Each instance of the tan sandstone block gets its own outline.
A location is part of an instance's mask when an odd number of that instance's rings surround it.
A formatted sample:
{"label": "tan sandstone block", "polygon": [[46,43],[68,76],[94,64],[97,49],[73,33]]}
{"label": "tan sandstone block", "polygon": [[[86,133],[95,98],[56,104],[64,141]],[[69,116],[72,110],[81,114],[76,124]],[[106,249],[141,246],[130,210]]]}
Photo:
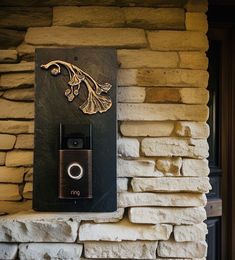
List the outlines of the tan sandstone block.
{"label": "tan sandstone block", "polygon": [[33,101],[34,99],[34,89],[32,88],[27,88],[23,89],[14,89],[6,90],[4,93],[3,97],[10,100],[16,100],[23,101],[21,100],[28,101]]}
{"label": "tan sandstone block", "polygon": [[45,259],[45,255],[47,259],[75,259],[79,260],[82,253],[83,247],[81,244],[69,243],[23,243],[19,245],[19,256],[21,260],[36,259]]}
{"label": "tan sandstone block", "polygon": [[28,182],[32,182],[33,180],[33,168],[27,168],[26,171],[26,173],[24,177],[24,181]]}
{"label": "tan sandstone block", "polygon": [[209,75],[207,71],[199,70],[177,69],[138,69],[137,80],[137,85],[142,86],[157,86],[162,87],[160,86],[175,87],[177,86],[182,87],[193,87],[206,88],[208,84],[208,81]]}
{"label": "tan sandstone block", "polygon": [[181,100],[180,89],[176,88],[158,88],[154,87],[152,88],[146,88],[146,97],[145,102],[150,103],[168,103],[166,102],[175,103],[179,103]]}
{"label": "tan sandstone block", "polygon": [[123,121],[125,122],[121,122],[120,129],[121,133],[125,136],[170,136],[173,131],[174,127],[174,123],[169,121],[167,122],[168,121],[160,122],[162,121],[157,122],[153,122],[133,121],[127,122]]}
{"label": "tan sandstone block", "polygon": [[118,158],[117,163],[117,171],[118,177],[127,177],[144,176],[153,177],[156,175],[154,174],[155,168],[155,161],[153,160],[143,160],[145,159],[139,160],[126,160]]}
{"label": "tan sandstone block", "polygon": [[206,198],[205,194],[187,193],[153,193],[147,192],[149,193],[141,192],[124,192],[118,194],[118,203],[119,207],[133,207],[150,206],[173,207],[194,207],[205,206],[207,201]]}
{"label": "tan sandstone block", "polygon": [[34,105],[33,103],[19,102],[9,101],[4,99],[0,99],[0,118],[8,119],[15,119],[20,118],[20,119],[24,118],[29,119],[33,119],[34,117]]}
{"label": "tan sandstone block", "polygon": [[28,133],[33,133],[34,131],[34,121],[19,121],[7,120],[3,120],[5,121],[0,121],[0,132],[3,133],[15,134]]}
{"label": "tan sandstone block", "polygon": [[117,90],[117,94],[118,102],[125,103],[125,102],[136,103],[143,103],[145,99],[145,88],[141,87],[119,87]]}
{"label": "tan sandstone block", "polygon": [[5,165],[6,152],[0,152],[0,165]]}
{"label": "tan sandstone block", "polygon": [[208,1],[206,0],[188,0],[185,6],[186,10],[190,12],[204,12],[206,13],[208,9]]}
{"label": "tan sandstone block", "polygon": [[20,200],[21,198],[19,191],[19,188],[17,184],[0,184],[0,200],[15,201]]}
{"label": "tan sandstone block", "polygon": [[207,226],[205,223],[199,223],[201,224],[191,225],[187,225],[175,226],[174,229],[174,237],[175,241],[179,242],[196,241],[204,241],[206,238],[206,234],[208,233]]}
{"label": "tan sandstone block", "polygon": [[100,258],[105,259],[113,259],[111,258],[118,259],[156,259],[156,250],[158,242],[146,241],[138,241],[132,242],[128,241],[124,241],[122,242],[85,242],[84,245],[84,252],[86,259]]}
{"label": "tan sandstone block", "polygon": [[0,63],[15,63],[17,60],[17,51],[15,50],[0,50]]}
{"label": "tan sandstone block", "polygon": [[150,226],[142,225],[136,225],[129,222],[129,221],[125,219],[120,222],[116,223],[99,224],[85,223],[81,224],[79,230],[79,240],[82,241],[118,241],[127,240],[131,241],[140,240],[168,240],[172,231],[172,226],[168,225],[148,225]]}
{"label": "tan sandstone block", "polygon": [[4,89],[8,89],[20,87],[27,86],[33,86],[34,84],[34,74],[32,73],[8,73],[10,74],[5,74],[1,75],[0,80],[0,87]]}
{"label": "tan sandstone block", "polygon": [[178,64],[179,61],[178,56],[176,52],[164,52],[152,51],[143,49],[135,50],[128,50],[122,49],[124,50],[117,50],[118,60],[121,65],[121,68],[176,68]]}
{"label": "tan sandstone block", "polygon": [[122,27],[124,24],[124,15],[120,7],[97,7],[99,6],[80,7],[72,6],[74,7],[65,6],[60,7],[53,7],[53,25],[59,26],[63,25],[81,27]]}
{"label": "tan sandstone block", "polygon": [[182,175],[185,176],[208,176],[210,171],[208,164],[208,160],[204,159],[202,160],[192,159],[184,158],[183,160],[182,171]]}
{"label": "tan sandstone block", "polygon": [[23,190],[23,198],[28,199],[32,199],[33,186],[32,182],[26,182],[26,183]]}
{"label": "tan sandstone block", "polygon": [[205,13],[193,12],[186,12],[185,22],[186,28],[186,30],[193,31],[200,31],[206,33],[208,31],[208,27],[207,16]]}
{"label": "tan sandstone block", "polygon": [[34,135],[29,134],[25,135],[27,134],[20,134],[22,135],[18,135],[17,138],[15,146],[15,148],[20,149],[33,149],[34,147]]}
{"label": "tan sandstone block", "polygon": [[29,28],[26,34],[25,38],[25,42],[30,44],[37,45],[62,45],[86,47],[91,46],[101,46],[108,47],[112,46],[121,47],[144,47],[147,45],[144,30],[140,29],[120,28],[77,28],[58,26],[54,26],[52,27]]}
{"label": "tan sandstone block", "polygon": [[200,158],[206,158],[209,156],[209,152],[208,154],[209,147],[207,141],[203,139],[192,139],[169,137],[160,137],[158,138],[144,138],[141,143],[141,148],[142,154],[143,152],[145,156],[170,156],[168,157],[177,156],[185,157]]}
{"label": "tan sandstone block", "polygon": [[174,241],[160,241],[158,247],[157,252],[159,256],[164,257],[172,257],[201,258],[205,257],[207,252],[207,246],[206,242],[203,241],[199,242],[183,242],[179,243]]}
{"label": "tan sandstone block", "polygon": [[194,89],[190,88],[184,88],[180,89],[180,99],[182,103],[189,104],[207,104],[209,100],[209,91],[205,89],[201,88]]}
{"label": "tan sandstone block", "polygon": [[182,158],[166,158],[162,159],[158,159],[156,163],[156,166],[159,171],[163,172],[165,176],[178,176],[180,175],[180,171],[182,164]]}
{"label": "tan sandstone block", "polygon": [[118,155],[122,157],[132,157],[134,158],[139,157],[139,141],[137,139],[131,138],[119,138],[117,142]]}
{"label": "tan sandstone block", "polygon": [[18,212],[25,211],[32,209],[32,202],[31,200],[27,200],[25,201],[16,201],[18,202],[10,201],[1,201],[0,204],[0,212],[4,212],[9,214],[13,214]]}
{"label": "tan sandstone block", "polygon": [[33,152],[31,151],[26,151],[16,150],[12,150],[14,151],[7,152],[6,159],[6,166],[14,166],[12,167],[19,166],[29,166],[33,164]]}
{"label": "tan sandstone block", "polygon": [[184,137],[201,138],[208,138],[210,129],[209,130],[209,126],[206,123],[202,122],[196,122],[183,121],[179,122],[176,122],[175,129],[175,131],[176,135]]}
{"label": "tan sandstone block", "polygon": [[173,104],[145,104],[147,103],[139,104],[127,104],[123,103],[118,105],[118,120],[125,121],[150,121],[181,120],[202,121],[206,121],[208,118],[208,107],[204,105],[195,105]]}
{"label": "tan sandstone block", "polygon": [[126,20],[127,25],[131,27],[138,27],[152,29],[184,29],[184,10],[179,8],[151,8],[135,7],[132,7],[128,8],[123,8]]}
{"label": "tan sandstone block", "polygon": [[193,177],[163,177],[159,178],[133,178],[131,182],[131,186],[132,186],[134,192],[191,192],[204,193],[208,192],[211,188],[208,177],[199,177],[201,178]]}
{"label": "tan sandstone block", "polygon": [[7,134],[0,134],[0,150],[11,150],[14,146],[16,140],[16,136]]}
{"label": "tan sandstone block", "polygon": [[179,225],[184,224],[188,225],[192,224],[196,224],[200,223],[206,219],[206,213],[204,208],[203,207],[191,208],[177,208],[157,207],[135,207],[129,209],[129,220],[133,223],[157,224],[165,223]]}
{"label": "tan sandstone block", "polygon": [[149,31],[147,34],[151,49],[153,50],[157,50],[166,51],[170,50],[174,51],[175,50],[191,50],[196,51],[201,50],[206,51],[208,48],[208,42],[207,38],[205,34],[201,32],[185,31]]}
{"label": "tan sandstone block", "polygon": [[208,59],[205,52],[186,52],[180,51],[179,54],[180,62],[179,66],[182,68],[194,69],[198,69],[207,70],[208,66]]}
{"label": "tan sandstone block", "polygon": [[23,62],[25,61],[15,64],[0,64],[0,73],[4,73],[15,72],[34,71],[35,65],[35,63],[33,62]]}
{"label": "tan sandstone block", "polygon": [[25,175],[25,169],[22,167],[7,167],[4,166],[0,167],[0,182],[9,183],[23,183],[24,173]]}

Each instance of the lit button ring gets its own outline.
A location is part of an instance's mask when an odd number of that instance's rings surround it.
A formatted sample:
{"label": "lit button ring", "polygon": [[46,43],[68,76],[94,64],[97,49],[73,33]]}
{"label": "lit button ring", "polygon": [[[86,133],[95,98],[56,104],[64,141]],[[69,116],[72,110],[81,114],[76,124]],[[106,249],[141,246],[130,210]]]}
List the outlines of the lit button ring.
{"label": "lit button ring", "polygon": [[[70,164],[67,170],[67,172],[70,178],[77,180],[81,179],[83,176],[83,170],[82,166],[78,163],[73,163],[71,164]],[[71,169],[73,168],[75,167],[79,168],[80,172],[78,175],[74,175],[71,173]]]}

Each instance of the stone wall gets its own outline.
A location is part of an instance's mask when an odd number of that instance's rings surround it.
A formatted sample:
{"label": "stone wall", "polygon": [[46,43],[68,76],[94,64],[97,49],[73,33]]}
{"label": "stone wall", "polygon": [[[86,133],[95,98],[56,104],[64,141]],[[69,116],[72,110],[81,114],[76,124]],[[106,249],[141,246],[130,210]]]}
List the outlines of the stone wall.
{"label": "stone wall", "polygon": [[[151,1],[137,1],[137,6],[125,3],[120,6],[104,0],[104,6],[99,2],[99,6],[70,6],[72,1],[68,1],[68,6],[58,6],[54,0],[56,6],[44,7],[1,7],[0,14],[1,39],[0,62],[0,194],[0,210],[2,214],[11,213],[0,218],[0,259],[6,259],[52,259],[123,259],[204,259],[207,251],[205,240],[207,229],[203,222],[206,218],[205,206],[207,193],[210,188],[208,177],[208,145],[206,140],[209,134],[209,129],[206,123],[208,116],[208,93],[206,89],[208,81],[207,65],[208,61],[204,51],[208,50],[206,13],[208,4],[203,0],[177,1],[155,1],[151,7]],[[31,209],[33,168],[34,98],[34,49],[42,46],[52,47],[83,46],[101,47],[106,46],[116,47],[120,66],[118,73],[118,113],[119,127],[118,152],[118,211],[113,213],[74,214],[35,213]]]}

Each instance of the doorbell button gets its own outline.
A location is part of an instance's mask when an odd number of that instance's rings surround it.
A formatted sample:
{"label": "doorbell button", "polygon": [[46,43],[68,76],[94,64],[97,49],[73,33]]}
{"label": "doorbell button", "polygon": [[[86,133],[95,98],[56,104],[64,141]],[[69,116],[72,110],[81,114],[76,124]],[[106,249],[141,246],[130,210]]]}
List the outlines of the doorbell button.
{"label": "doorbell button", "polygon": [[[78,163],[73,163],[69,165],[67,171],[69,177],[73,179],[78,180],[82,178],[83,176],[83,167]],[[76,172],[78,174],[73,174],[72,171],[72,170]],[[76,171],[74,170],[76,167]]]}

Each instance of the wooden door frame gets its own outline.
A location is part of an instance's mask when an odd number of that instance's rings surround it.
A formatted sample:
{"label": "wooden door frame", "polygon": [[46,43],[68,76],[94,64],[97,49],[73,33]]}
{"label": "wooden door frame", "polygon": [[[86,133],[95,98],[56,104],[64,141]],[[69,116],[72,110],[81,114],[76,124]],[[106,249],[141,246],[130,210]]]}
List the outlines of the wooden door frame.
{"label": "wooden door frame", "polygon": [[221,67],[224,69],[221,70],[220,95],[219,111],[220,115],[219,117],[221,121],[219,122],[220,128],[219,130],[220,134],[220,155],[221,153],[220,163],[222,170],[221,193],[223,204],[221,243],[221,259],[227,259],[231,260],[235,259],[235,174],[235,118],[234,120],[235,112],[235,38],[235,34],[231,27],[223,26],[223,28],[219,28],[218,26],[209,28],[208,37],[213,40],[219,40],[223,42],[222,47]]}

